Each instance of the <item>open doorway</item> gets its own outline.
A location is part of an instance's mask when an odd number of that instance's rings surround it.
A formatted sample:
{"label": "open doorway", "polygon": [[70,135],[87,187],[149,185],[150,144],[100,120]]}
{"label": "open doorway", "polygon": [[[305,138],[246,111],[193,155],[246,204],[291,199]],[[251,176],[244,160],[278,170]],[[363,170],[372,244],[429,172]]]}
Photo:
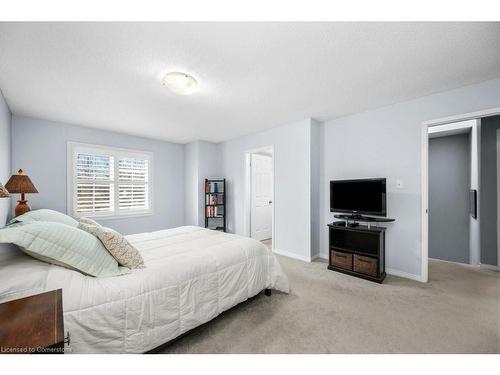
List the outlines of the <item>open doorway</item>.
{"label": "open doorway", "polygon": [[247,177],[246,192],[247,203],[246,206],[247,235],[252,238],[260,241],[264,244],[271,250],[273,249],[274,208],[274,158],[272,145],[247,151],[246,156]]}
{"label": "open doorway", "polygon": [[453,135],[445,132],[433,132],[429,134],[429,258],[458,263],[478,265],[479,258],[476,253],[477,249],[471,237],[471,221],[476,220],[471,213],[471,202],[470,198],[471,190],[471,127],[458,129]]}
{"label": "open doorway", "polygon": [[[475,217],[470,220],[470,234],[469,238],[471,245],[471,265],[478,265],[482,268],[500,271],[500,156],[500,137],[498,133],[500,126],[500,107],[444,118],[422,122],[421,133],[422,137],[421,160],[421,216],[422,222],[421,229],[421,274],[420,279],[423,283],[428,281],[429,263],[429,146],[430,134],[447,132],[449,136],[463,128],[470,129],[471,151],[470,157],[471,167],[471,190],[477,191],[475,199],[473,193],[469,197],[470,206],[476,208]],[[474,245],[476,250],[472,249]]]}
{"label": "open doorway", "polygon": [[425,138],[423,154],[423,192],[422,197],[423,219],[423,247],[427,251],[423,253],[422,264],[422,281],[428,281],[428,259],[433,258],[448,261],[476,265],[480,264],[479,190],[480,176],[480,119],[473,119],[437,125],[425,126]]}

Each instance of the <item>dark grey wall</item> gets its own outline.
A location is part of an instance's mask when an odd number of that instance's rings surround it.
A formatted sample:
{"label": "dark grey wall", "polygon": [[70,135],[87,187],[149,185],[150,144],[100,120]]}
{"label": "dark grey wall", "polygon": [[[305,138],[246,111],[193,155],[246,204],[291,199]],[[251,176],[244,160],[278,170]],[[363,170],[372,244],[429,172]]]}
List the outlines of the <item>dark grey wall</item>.
{"label": "dark grey wall", "polygon": [[469,248],[470,222],[468,195],[470,184],[470,141],[468,133],[429,139],[429,257],[444,260],[463,263],[469,263],[470,253]]}
{"label": "dark grey wall", "polygon": [[496,130],[500,128],[500,116],[485,118],[481,120],[481,161],[480,204],[481,226],[480,230],[481,236],[481,264],[497,265],[497,171],[496,148]]}

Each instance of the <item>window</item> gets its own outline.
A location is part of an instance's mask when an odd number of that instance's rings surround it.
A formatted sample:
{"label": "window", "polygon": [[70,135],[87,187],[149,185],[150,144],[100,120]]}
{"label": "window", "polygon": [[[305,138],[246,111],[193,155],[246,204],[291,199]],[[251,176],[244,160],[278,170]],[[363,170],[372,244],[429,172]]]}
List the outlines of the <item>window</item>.
{"label": "window", "polygon": [[69,142],[68,147],[68,205],[73,216],[92,216],[96,217],[140,215],[152,213],[151,199],[152,195],[152,153]]}

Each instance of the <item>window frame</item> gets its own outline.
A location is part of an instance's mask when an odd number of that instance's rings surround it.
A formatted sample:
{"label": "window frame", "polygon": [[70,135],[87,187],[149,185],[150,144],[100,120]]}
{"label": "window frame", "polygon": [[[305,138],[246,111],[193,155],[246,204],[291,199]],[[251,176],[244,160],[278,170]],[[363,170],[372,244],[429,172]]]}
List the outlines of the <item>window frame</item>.
{"label": "window frame", "polygon": [[[154,161],[152,152],[101,145],[73,142],[69,141],[67,144],[67,213],[75,218],[86,217],[105,219],[112,219],[133,217],[150,216],[154,215],[153,208],[153,195],[154,191],[153,186],[153,167]],[[75,193],[77,180],[76,175],[75,152],[83,152],[91,154],[98,154],[114,157],[114,203],[112,212],[104,212],[100,213],[92,212],[78,213],[76,209],[77,201]],[[148,160],[148,209],[119,211],[119,175],[118,171],[120,158],[139,158]]]}

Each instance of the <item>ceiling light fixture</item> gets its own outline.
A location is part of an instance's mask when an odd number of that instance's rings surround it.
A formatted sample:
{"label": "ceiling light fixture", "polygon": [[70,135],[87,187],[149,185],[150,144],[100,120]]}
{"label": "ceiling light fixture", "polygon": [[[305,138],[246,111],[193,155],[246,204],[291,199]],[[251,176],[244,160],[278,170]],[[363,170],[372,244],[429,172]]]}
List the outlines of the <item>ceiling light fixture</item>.
{"label": "ceiling light fixture", "polygon": [[199,85],[196,79],[190,75],[182,72],[169,72],[163,77],[162,84],[171,90],[174,94],[181,95],[191,95],[199,90]]}

